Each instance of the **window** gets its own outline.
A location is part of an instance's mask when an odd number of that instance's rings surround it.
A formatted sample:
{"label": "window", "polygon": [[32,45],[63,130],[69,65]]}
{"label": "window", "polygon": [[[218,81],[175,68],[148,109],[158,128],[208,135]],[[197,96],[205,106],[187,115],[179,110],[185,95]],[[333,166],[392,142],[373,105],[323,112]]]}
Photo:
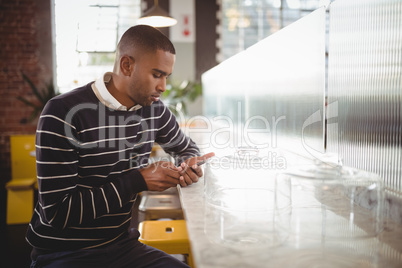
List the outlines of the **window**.
{"label": "window", "polygon": [[121,36],[127,29],[135,24],[141,13],[141,5],[140,0],[72,0],[68,1],[60,0],[54,0],[55,28],[55,53],[56,63],[55,78],[57,87],[60,93],[63,93],[90,82],[97,78],[107,71],[111,71],[113,67],[116,47],[117,43]]}
{"label": "window", "polygon": [[244,50],[254,44],[313,11],[321,6],[329,4],[330,0],[222,0],[221,5],[221,9],[222,13],[221,22],[222,29],[221,34],[221,53],[218,57],[218,61],[222,61]]}

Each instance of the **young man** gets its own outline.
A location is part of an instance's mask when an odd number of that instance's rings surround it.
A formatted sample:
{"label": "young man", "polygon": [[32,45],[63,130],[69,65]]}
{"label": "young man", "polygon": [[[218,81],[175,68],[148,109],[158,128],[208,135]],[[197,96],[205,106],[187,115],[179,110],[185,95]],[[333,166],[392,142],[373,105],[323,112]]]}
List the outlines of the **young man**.
{"label": "young man", "polygon": [[[54,98],[48,102],[39,119],[36,137],[37,174],[39,189],[38,201],[27,234],[27,241],[33,246],[31,267],[186,267],[184,264],[164,253],[138,242],[139,231],[128,232],[131,216],[131,209],[139,192],[146,190],[164,190],[179,184],[184,187],[197,181],[202,175],[202,170],[195,163],[208,158],[212,155],[199,156],[199,149],[179,128],[175,118],[159,99],[166,88],[166,79],[172,72],[175,59],[175,50],[168,38],[155,28],[139,24],[127,30],[118,44],[113,72],[105,74],[101,79]],[[174,157],[179,165],[164,161],[148,164],[149,156],[154,142],[158,143],[163,149]]]}

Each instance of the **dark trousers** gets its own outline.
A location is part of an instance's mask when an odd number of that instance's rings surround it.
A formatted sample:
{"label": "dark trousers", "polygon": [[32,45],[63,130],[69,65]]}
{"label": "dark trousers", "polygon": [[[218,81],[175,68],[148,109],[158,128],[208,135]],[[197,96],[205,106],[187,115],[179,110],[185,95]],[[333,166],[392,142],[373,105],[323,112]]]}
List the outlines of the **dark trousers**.
{"label": "dark trousers", "polygon": [[132,235],[106,247],[99,249],[93,249],[59,252],[47,254],[39,255],[36,260],[32,260],[31,268],[51,268],[49,267],[65,268],[69,267],[74,268],[88,268],[92,267],[97,268],[104,267],[117,268],[130,267],[134,268],[145,267],[158,267],[162,268],[179,267],[189,267],[184,263],[173,257],[157,249],[145,245],[138,241],[137,237]]}

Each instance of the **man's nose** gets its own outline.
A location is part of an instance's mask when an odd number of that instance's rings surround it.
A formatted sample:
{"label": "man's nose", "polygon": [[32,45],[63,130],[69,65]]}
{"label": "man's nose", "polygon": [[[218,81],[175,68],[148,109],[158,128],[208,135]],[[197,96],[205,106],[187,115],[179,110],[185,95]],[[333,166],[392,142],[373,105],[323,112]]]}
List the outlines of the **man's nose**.
{"label": "man's nose", "polygon": [[158,83],[157,88],[158,91],[163,93],[164,92],[166,91],[166,80],[164,79],[160,79],[162,80]]}

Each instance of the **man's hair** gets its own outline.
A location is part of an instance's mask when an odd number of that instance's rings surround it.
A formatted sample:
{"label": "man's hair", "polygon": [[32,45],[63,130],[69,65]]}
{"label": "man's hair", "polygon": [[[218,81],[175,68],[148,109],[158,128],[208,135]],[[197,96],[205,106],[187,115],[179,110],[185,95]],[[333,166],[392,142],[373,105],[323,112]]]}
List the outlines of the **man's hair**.
{"label": "man's hair", "polygon": [[176,54],[175,49],[171,41],[161,32],[157,29],[153,27],[145,25],[138,25],[130,28],[123,34],[117,48],[117,52],[122,54],[126,53],[132,49],[138,49],[144,51],[154,52],[158,50],[162,50],[168,52],[172,54]]}

